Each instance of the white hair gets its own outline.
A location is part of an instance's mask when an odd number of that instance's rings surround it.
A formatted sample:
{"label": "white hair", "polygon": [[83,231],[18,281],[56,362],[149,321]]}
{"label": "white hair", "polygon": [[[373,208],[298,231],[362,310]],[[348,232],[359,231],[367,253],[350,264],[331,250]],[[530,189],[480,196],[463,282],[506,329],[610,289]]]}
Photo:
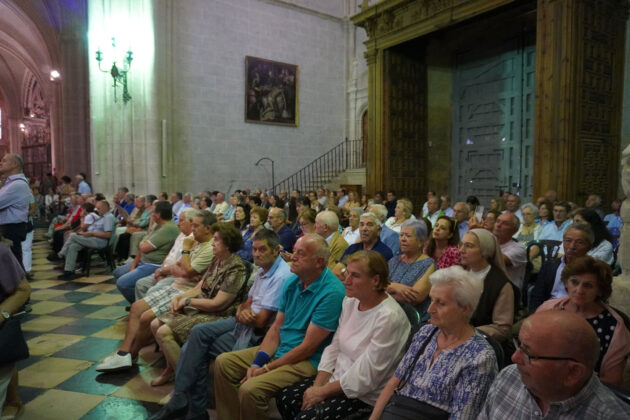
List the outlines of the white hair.
{"label": "white hair", "polygon": [[374,213],[370,212],[365,212],[367,213],[363,213],[360,217],[360,220],[363,220],[365,218],[370,217],[374,219],[378,227],[382,227],[382,222],[378,216]]}
{"label": "white hair", "polygon": [[470,319],[475,311],[482,293],[482,288],[480,283],[476,282],[473,275],[460,266],[455,265],[450,267],[438,270],[431,274],[429,278],[432,286],[445,286],[452,287],[452,295],[459,307],[471,307],[467,317]]}
{"label": "white hair", "polygon": [[335,212],[329,210],[325,210],[316,215],[316,220],[319,219],[322,223],[326,224],[331,231],[337,231],[339,226],[339,221],[338,217]]}

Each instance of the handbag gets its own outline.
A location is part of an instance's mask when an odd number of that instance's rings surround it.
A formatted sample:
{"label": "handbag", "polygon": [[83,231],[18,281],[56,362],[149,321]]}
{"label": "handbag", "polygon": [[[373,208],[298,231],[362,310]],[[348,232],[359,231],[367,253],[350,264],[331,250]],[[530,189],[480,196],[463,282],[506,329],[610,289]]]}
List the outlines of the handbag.
{"label": "handbag", "polygon": [[430,335],[426,338],[400,382],[394,394],[384,409],[381,420],[445,420],[449,418],[450,414],[444,410],[413,398],[407,397],[399,394],[398,391],[403,388],[411,376],[419,358],[424,352],[428,344],[437,331],[438,327],[434,327]]}
{"label": "handbag", "polygon": [[8,318],[0,327],[0,364],[12,363],[29,357],[29,350],[21,329],[21,325],[19,320],[14,318]]}

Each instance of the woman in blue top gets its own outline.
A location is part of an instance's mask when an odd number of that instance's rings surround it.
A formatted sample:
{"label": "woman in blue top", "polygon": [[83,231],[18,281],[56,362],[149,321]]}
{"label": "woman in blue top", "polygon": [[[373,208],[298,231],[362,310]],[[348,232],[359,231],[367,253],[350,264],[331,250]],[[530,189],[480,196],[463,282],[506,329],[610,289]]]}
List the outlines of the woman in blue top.
{"label": "woman in blue top", "polygon": [[242,249],[236,253],[244,260],[253,263],[252,247],[253,245],[253,237],[260,229],[264,229],[264,225],[266,222],[269,211],[261,207],[253,207],[250,212],[250,221],[248,229],[242,234],[244,243]]}
{"label": "woman in blue top", "polygon": [[423,252],[424,246],[428,236],[427,225],[423,219],[405,221],[401,227],[399,241],[401,253],[388,261],[391,283],[386,290],[396,301],[409,303],[417,309],[423,322],[428,319],[427,309],[430,303],[429,294],[430,286],[429,277],[436,269],[435,261]]}
{"label": "woman in blue top", "polygon": [[381,393],[374,407],[370,420],[419,419],[469,419],[476,418],[482,407],[489,388],[498,371],[496,356],[490,344],[470,324],[470,319],[479,301],[482,291],[480,285],[461,266],[454,266],[434,272],[430,279],[432,286],[430,293],[432,302],[429,308],[430,324],[423,327],[415,335],[411,345],[395,372]]}

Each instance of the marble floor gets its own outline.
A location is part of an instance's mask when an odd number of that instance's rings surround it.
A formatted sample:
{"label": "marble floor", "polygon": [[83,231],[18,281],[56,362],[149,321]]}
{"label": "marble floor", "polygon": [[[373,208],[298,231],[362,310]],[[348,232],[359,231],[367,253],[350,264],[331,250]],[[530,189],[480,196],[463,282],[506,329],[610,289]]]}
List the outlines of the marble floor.
{"label": "marble floor", "polygon": [[19,373],[19,390],[25,409],[20,418],[30,420],[62,419],[105,420],[143,419],[160,408],[157,403],[172,391],[172,384],[159,387],[150,387],[150,380],[159,374],[164,363],[161,354],[155,353],[153,346],[145,347],[140,354],[137,367],[125,372],[110,374],[101,374],[93,370],[99,361],[117,349],[123,337],[128,314],[125,310],[126,302],[116,288],[111,275],[106,274],[99,261],[95,259],[90,277],[79,278],[73,281],[60,281],[55,278],[62,272],[54,268],[55,264],[45,259],[51,248],[43,237],[44,229],[37,229],[33,246],[33,275],[31,301],[32,311],[21,318],[23,330],[29,346],[31,357],[18,363]]}

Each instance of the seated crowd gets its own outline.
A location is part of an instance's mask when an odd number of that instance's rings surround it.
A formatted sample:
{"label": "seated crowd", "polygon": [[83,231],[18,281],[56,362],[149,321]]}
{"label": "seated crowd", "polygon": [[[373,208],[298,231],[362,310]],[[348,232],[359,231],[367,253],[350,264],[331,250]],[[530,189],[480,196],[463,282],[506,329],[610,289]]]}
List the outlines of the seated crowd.
{"label": "seated crowd", "polygon": [[474,195],[452,205],[448,196],[430,191],[420,213],[414,213],[413,202],[390,191],[366,197],[344,189],[270,194],[239,189],[227,199],[221,191],[137,196],[120,187],[111,205],[102,195],[71,193],[67,213],[50,224],[51,260],[62,261],[60,279],[75,279],[78,264],[90,264],[81,252],[109,247],[122,263],[114,272],[117,287],[130,305],[126,333],[120,348],[95,368],[102,373],[132,368],[141,348],[155,341],[166,358],[166,368],[150,385],[176,384],[169,402],[150,419],[207,418],[209,378],[219,419],[266,418],[272,397],[283,419],[355,418],[361,419],[562,417],[630,418],[630,409],[604,385],[621,386],[630,348],[629,317],[609,305],[620,225],[618,201],[612,204],[613,213],[602,218],[601,199],[592,194],[582,208],[560,200],[550,191],[534,203],[521,204],[519,195],[505,193],[485,209]]}

